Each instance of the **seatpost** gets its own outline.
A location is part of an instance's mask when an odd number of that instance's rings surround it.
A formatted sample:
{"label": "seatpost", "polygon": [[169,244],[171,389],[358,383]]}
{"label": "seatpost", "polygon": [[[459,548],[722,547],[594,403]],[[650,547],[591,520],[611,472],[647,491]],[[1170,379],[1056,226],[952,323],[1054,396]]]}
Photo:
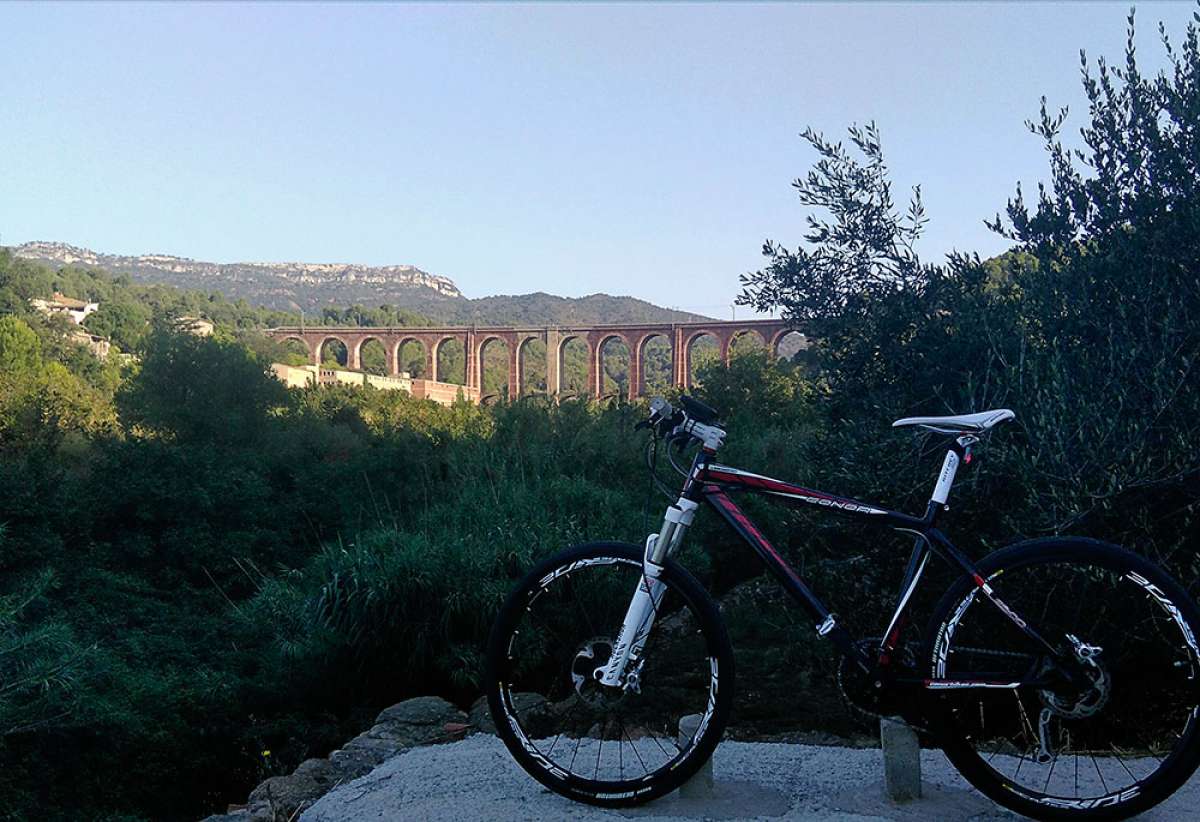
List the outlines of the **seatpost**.
{"label": "seatpost", "polygon": [[938,479],[930,500],[931,508],[935,505],[943,509],[948,509],[947,500],[954,482],[958,468],[961,463],[969,463],[971,459],[971,447],[978,442],[978,438],[970,434],[965,434],[956,438],[954,445],[947,450]]}

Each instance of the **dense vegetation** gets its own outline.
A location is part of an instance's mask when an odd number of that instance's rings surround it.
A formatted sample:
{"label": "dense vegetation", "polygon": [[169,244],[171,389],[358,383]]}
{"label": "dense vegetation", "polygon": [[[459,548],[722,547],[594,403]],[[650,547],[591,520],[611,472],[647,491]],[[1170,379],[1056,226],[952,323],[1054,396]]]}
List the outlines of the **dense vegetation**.
{"label": "dense vegetation", "polygon": [[[248,306],[76,271],[55,272],[0,254],[0,523],[0,818],[189,818],[241,798],[257,780],[337,745],[389,701],[436,692],[466,704],[478,694],[480,644],[501,595],[536,557],[590,537],[638,540],[659,508],[640,477],[641,442],[631,429],[644,411],[620,403],[524,402],[443,408],[394,392],[330,389],[287,392],[265,374],[274,352],[246,330],[271,319]],[[821,159],[795,186],[803,202],[817,209],[799,249],[768,244],[766,268],[745,278],[745,301],[782,309],[817,340],[806,367],[750,353],[704,370],[701,396],[727,413],[730,461],[906,509],[921,509],[939,454],[934,443],[887,430],[900,414],[1012,406],[1019,417],[987,443],[959,486],[948,528],[976,555],[1019,537],[1068,531],[1102,536],[1163,560],[1195,592],[1197,577],[1196,515],[1200,497],[1200,196],[1200,49],[1193,25],[1161,78],[1140,74],[1131,48],[1120,68],[1101,63],[1083,78],[1091,105],[1078,152],[1064,147],[1059,116],[1047,112],[1032,125],[1050,149],[1050,179],[1031,206],[1018,193],[995,224],[1016,246],[997,261],[965,256],[928,264],[915,251],[922,222],[919,201],[906,213],[893,204],[876,129],[852,129],[848,146],[808,134]],[[737,722],[845,731],[849,719],[833,707],[828,655],[796,617],[756,600],[750,620],[729,605],[744,687]],[[755,507],[772,536],[821,591],[839,587],[843,618],[864,631],[875,625],[903,559],[904,542],[795,513]],[[109,314],[110,332],[139,359],[101,363],[28,308],[28,299],[54,290],[137,305],[137,322]],[[683,560],[722,594],[759,570],[712,518],[701,518]],[[774,685],[804,710],[761,718],[754,695]],[[219,322],[211,340],[175,332],[170,315],[203,313]]]}

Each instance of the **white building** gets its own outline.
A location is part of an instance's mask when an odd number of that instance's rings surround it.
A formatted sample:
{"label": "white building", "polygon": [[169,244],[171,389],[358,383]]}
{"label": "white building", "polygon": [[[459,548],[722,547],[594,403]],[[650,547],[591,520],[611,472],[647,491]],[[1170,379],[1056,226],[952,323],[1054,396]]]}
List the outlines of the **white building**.
{"label": "white building", "polygon": [[59,292],[55,292],[50,300],[35,299],[31,300],[31,305],[37,310],[48,316],[62,315],[69,316],[76,325],[82,324],[85,318],[99,309],[99,303],[82,301],[67,297]]}

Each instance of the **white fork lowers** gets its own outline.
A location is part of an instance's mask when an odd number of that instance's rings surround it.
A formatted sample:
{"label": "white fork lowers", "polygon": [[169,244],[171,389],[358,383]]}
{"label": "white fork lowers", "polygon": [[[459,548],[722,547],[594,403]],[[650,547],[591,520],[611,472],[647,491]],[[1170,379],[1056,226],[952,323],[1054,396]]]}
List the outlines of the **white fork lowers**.
{"label": "white fork lowers", "polygon": [[668,508],[660,533],[647,536],[643,561],[643,573],[631,601],[607,665],[595,668],[594,675],[601,684],[612,687],[624,686],[636,686],[636,682],[624,682],[626,670],[630,659],[639,661],[667,587],[658,580],[664,569],[665,561],[677,548],[693,519],[698,503],[681,497],[674,505]]}

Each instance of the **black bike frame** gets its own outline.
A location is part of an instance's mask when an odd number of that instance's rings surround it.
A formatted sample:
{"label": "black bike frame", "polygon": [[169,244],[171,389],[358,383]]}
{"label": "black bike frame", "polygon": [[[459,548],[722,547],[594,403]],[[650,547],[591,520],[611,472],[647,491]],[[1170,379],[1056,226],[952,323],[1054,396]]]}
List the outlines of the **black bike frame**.
{"label": "black bike frame", "polygon": [[[761,558],[771,572],[812,619],[818,634],[831,640],[841,651],[865,669],[886,675],[906,619],[906,609],[931,553],[935,553],[970,576],[981,593],[1022,631],[1058,662],[1065,662],[1066,658],[1002,601],[967,556],[957,549],[935,525],[944,506],[931,500],[924,517],[920,518],[849,498],[841,497],[712,462],[712,454],[702,451],[696,456],[682,494],[684,498],[708,503]],[[915,540],[892,618],[874,657],[863,649],[798,574],[729,495],[741,492],[766,495],[794,507],[817,507],[915,535]],[[941,679],[889,676],[890,681],[917,684],[928,689],[1050,687],[1031,670],[1019,682],[982,677],[972,678]],[[956,444],[951,450],[961,451]]]}

